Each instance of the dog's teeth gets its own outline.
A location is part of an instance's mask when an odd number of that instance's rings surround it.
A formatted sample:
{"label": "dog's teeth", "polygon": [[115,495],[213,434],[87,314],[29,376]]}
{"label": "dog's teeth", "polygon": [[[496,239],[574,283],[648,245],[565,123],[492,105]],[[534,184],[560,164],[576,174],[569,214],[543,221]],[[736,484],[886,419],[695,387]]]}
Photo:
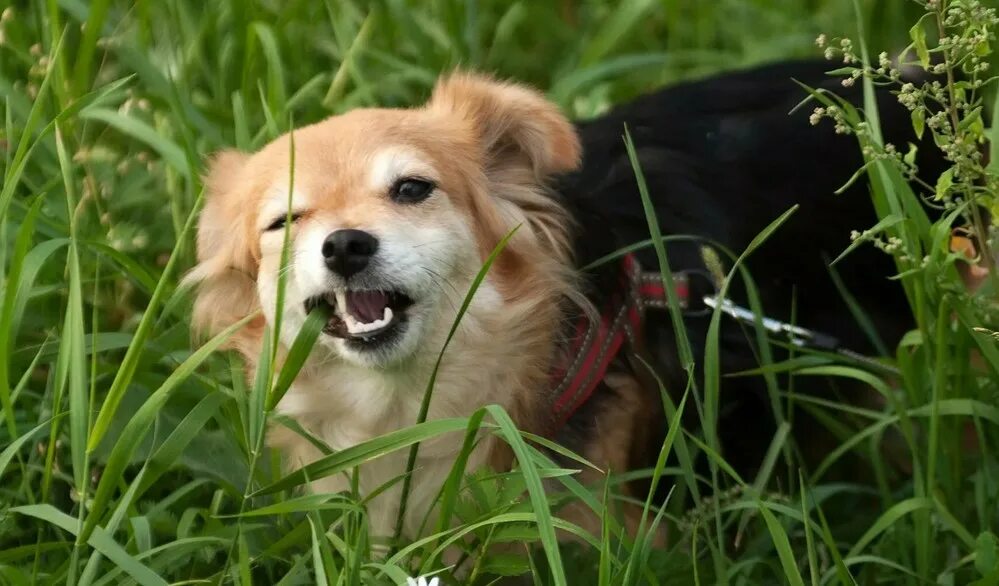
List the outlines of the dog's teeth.
{"label": "dog's teeth", "polygon": [[346,291],[335,291],[334,294],[334,298],[336,305],[344,315],[348,314],[347,308],[346,297]]}
{"label": "dog's teeth", "polygon": [[394,316],[391,308],[387,307],[384,310],[382,319],[367,323],[360,322],[349,313],[345,313],[343,318],[349,333],[357,335],[361,335],[379,330],[390,324]]}

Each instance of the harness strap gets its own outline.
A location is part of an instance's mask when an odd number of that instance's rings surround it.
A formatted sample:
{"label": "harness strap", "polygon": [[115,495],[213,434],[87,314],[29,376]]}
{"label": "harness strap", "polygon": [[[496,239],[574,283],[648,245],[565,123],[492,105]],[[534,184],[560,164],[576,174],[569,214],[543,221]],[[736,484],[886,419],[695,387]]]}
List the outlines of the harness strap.
{"label": "harness strap", "polygon": [[[571,339],[550,375],[550,390],[555,398],[553,410],[556,423],[561,426],[588,400],[605,376],[610,365],[626,343],[630,345],[634,354],[641,348],[643,326],[646,308],[668,309],[668,298],[661,273],[655,272],[643,272],[633,253],[622,256],[617,285],[596,320],[585,314],[580,315],[573,327]],[[719,299],[714,293],[693,301],[690,283],[690,273],[673,273],[673,286],[681,308],[688,311],[695,304],[707,308],[707,312],[719,311],[744,324],[753,325],[758,322],[770,333],[784,338],[793,345],[838,353],[857,359],[859,355],[841,347],[839,341],[832,336],[764,316],[760,316],[726,299]]]}
{"label": "harness strap", "polygon": [[[586,402],[603,379],[610,365],[626,342],[633,343],[641,337],[645,308],[668,308],[668,299],[661,274],[656,272],[643,272],[633,254],[627,254],[622,259],[618,285],[605,307],[600,308],[599,320],[593,320],[585,314],[580,316],[575,325],[571,341],[563,356],[562,364],[552,370],[550,386],[555,397],[554,408],[555,419],[561,425]],[[682,273],[673,276],[673,285],[682,308],[687,308],[690,295],[688,280]]]}

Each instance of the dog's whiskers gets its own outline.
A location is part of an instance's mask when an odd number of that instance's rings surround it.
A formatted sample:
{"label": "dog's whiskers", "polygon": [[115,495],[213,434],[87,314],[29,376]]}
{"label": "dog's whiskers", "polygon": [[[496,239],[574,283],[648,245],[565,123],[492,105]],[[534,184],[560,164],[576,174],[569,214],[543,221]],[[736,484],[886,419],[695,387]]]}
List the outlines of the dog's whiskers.
{"label": "dog's whiskers", "polygon": [[441,290],[442,296],[448,303],[453,311],[457,312],[458,310],[451,295],[450,296],[444,287],[445,283],[456,294],[460,295],[456,287],[433,270],[422,266],[419,268],[427,273],[430,277],[431,282],[439,289]]}
{"label": "dog's whiskers", "polygon": [[456,261],[443,259],[435,255],[427,255],[428,259],[434,261],[434,264],[440,266],[449,273],[454,273],[456,269],[455,262]]}
{"label": "dog's whiskers", "polygon": [[412,246],[412,248],[420,248],[425,246],[443,243],[449,241],[445,239],[440,239],[438,240],[429,241],[418,244]]}

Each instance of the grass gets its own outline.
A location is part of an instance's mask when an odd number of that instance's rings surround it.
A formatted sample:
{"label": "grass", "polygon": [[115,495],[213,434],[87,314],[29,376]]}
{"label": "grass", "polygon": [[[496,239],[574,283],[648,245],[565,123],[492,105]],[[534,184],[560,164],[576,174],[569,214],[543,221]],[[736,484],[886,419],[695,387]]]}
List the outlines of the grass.
{"label": "grass", "polygon": [[[779,428],[758,477],[739,478],[719,453],[713,428],[720,400],[716,329],[708,338],[703,388],[691,386],[678,401],[662,393],[672,424],[656,468],[642,473],[671,490],[665,505],[645,498],[649,522],[632,541],[608,514],[598,536],[560,520],[557,507],[572,498],[601,513],[619,500],[613,482],[593,493],[550,457],[565,450],[519,433],[503,411],[487,406],[466,418],[423,422],[336,454],[315,440],[326,456],[299,472],[282,473],[276,455],[262,447],[267,424],[296,427],[271,413],[317,335],[308,326],[279,369],[270,358],[250,385],[238,360],[216,351],[232,329],[193,349],[188,319],[190,298],[178,281],[193,262],[191,231],[201,199],[202,157],[226,145],[251,150],[292,127],[359,106],[419,104],[440,72],[459,66],[489,70],[538,85],[573,116],[582,119],[664,83],[780,58],[813,55],[818,33],[855,35],[859,17],[871,30],[863,38],[873,48],[902,48],[921,9],[902,0],[850,3],[839,0],[637,0],[633,2],[335,1],[36,1],[14,2],[0,22],[0,158],[4,178],[0,190],[0,406],[0,584],[391,584],[445,569],[441,554],[452,543],[466,548],[473,561],[462,583],[488,584],[503,576],[526,575],[539,584],[999,584],[999,488],[997,380],[999,349],[981,326],[977,303],[955,288],[954,264],[943,243],[954,217],[932,222],[911,212],[920,204],[889,165],[872,162],[873,201],[907,251],[931,258],[930,271],[902,273],[919,327],[885,358],[902,373],[889,382],[850,363],[810,355],[782,365],[760,357],[776,411],[797,400],[842,439],[815,471],[798,467],[787,422]],[[448,477],[440,496],[441,517],[426,519],[426,539],[396,545],[388,555],[366,533],[364,499],[356,493],[305,496],[293,488],[325,474],[351,474],[358,464],[446,432],[464,431],[466,455],[479,429],[498,434],[512,445],[519,466],[511,473]],[[883,409],[860,408],[804,397],[778,384],[791,371],[797,388],[820,375],[861,380],[886,397]],[[872,483],[831,483],[823,473],[849,453],[872,469]],[[696,410],[703,434],[679,430],[680,414]],[[901,471],[884,461],[884,445],[900,453],[912,471]],[[577,534],[582,545],[555,547],[555,530]],[[659,524],[671,533],[666,551],[650,547]],[[794,470],[792,487],[771,482],[777,466]],[[748,279],[737,252],[726,262],[734,277]],[[491,544],[533,543],[498,554]],[[710,477],[700,476],[693,463],[707,460]],[[764,240],[786,215],[759,235]]]}

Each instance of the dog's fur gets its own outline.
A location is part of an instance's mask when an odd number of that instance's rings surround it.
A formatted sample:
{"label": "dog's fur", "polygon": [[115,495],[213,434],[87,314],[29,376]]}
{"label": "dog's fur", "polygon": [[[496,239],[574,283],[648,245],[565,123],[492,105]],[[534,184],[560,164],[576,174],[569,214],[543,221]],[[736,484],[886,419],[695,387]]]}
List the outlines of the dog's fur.
{"label": "dog's fur", "polygon": [[[599,304],[615,274],[612,266],[583,274],[575,268],[647,236],[646,221],[620,135],[628,122],[665,233],[701,234],[739,252],[764,225],[797,202],[802,210],[750,264],[768,310],[785,317],[795,288],[803,324],[828,331],[860,351],[867,345],[829,283],[822,254],[835,255],[848,244],[848,231],[869,226],[873,217],[863,193],[831,194],[861,163],[855,143],[808,125],[806,114],[786,115],[804,94],[790,79],[822,86],[824,64],[802,63],[771,67],[673,88],[647,97],[577,129],[535,90],[477,75],[453,74],[440,81],[426,105],[418,108],[356,110],[295,131],[251,155],[227,151],[214,156],[206,180],[208,199],[198,227],[198,264],[189,277],[199,283],[193,323],[211,334],[259,310],[262,315],[230,340],[252,366],[258,359],[267,323],[274,325],[284,229],[268,229],[291,208],[290,256],[279,338],[287,348],[305,321],[307,299],[343,288],[399,290],[413,300],[400,335],[373,350],[324,333],[279,409],[337,450],[415,423],[432,368],[465,295],[486,258],[505,235],[517,229],[478,290],[456,332],[436,379],[429,419],[464,416],[489,403],[503,406],[523,430],[557,437],[605,468],[618,471],[647,465],[665,430],[658,392],[627,360],[619,360],[592,400],[555,434],[547,376],[562,346],[567,318]],[[860,255],[855,262],[877,267],[866,277],[847,266],[843,277],[894,340],[907,324],[897,289],[883,279],[891,271],[880,258]],[[461,442],[451,435],[422,444],[406,521],[407,534],[415,532],[451,466]],[[370,267],[346,280],[326,269],[321,251],[326,235],[343,228],[363,229],[380,240]],[[684,389],[668,318],[657,312],[648,316],[647,352],[671,390]],[[742,432],[769,417],[756,380],[726,385],[739,392],[737,419]],[[362,492],[372,492],[405,471],[405,451],[364,464],[360,478]],[[739,327],[727,323],[722,336],[725,370],[754,366],[748,338]],[[398,483],[369,506],[373,533],[390,535],[399,497]],[[270,437],[295,467],[319,456],[312,444],[285,430],[275,430]],[[388,195],[399,179],[426,178],[436,187],[419,203],[396,203]],[[513,463],[502,443],[486,437],[468,465],[507,468]],[[698,247],[677,244],[669,249],[674,268],[704,268]],[[904,118],[884,100],[883,120],[890,137],[899,135]],[[695,348],[703,348],[706,318],[687,320]],[[741,440],[733,456],[748,468],[759,450]],[[316,483],[318,491],[347,489],[344,479],[332,476]],[[642,252],[640,262],[655,268],[655,257]],[[733,435],[722,425],[723,440]]]}

